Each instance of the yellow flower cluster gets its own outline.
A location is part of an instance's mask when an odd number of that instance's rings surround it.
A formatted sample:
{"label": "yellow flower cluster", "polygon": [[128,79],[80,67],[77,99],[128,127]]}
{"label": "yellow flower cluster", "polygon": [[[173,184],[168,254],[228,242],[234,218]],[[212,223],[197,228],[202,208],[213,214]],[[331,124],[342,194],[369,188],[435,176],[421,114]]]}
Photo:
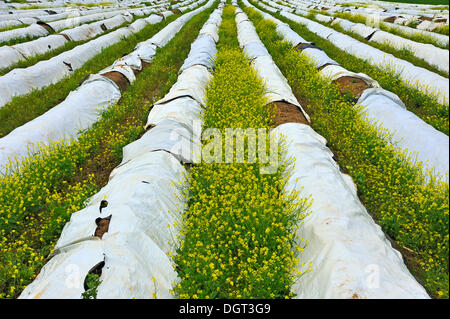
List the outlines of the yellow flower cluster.
{"label": "yellow flower cluster", "polygon": [[[183,223],[179,239],[181,243],[174,258],[181,281],[174,286],[174,293],[181,298],[282,298],[291,297],[290,288],[297,276],[296,267],[299,263],[298,254],[302,249],[303,242],[294,235],[304,216],[306,201],[300,199],[297,193],[283,193],[285,175],[289,168],[289,161],[284,160],[280,151],[281,164],[277,172],[271,175],[260,175],[260,163],[207,164],[203,163],[192,168],[187,178],[189,187],[186,191],[189,207],[183,215]],[[249,66],[248,62],[240,49],[222,43],[216,58],[214,76],[207,89],[207,106],[204,116],[205,128],[215,127],[223,130],[227,128],[269,128],[273,115],[264,98],[264,86],[261,80]],[[230,32],[234,34],[220,38],[222,42],[235,37],[234,9],[230,6],[225,8],[221,34]]]}
{"label": "yellow flower cluster", "polygon": [[391,137],[383,130],[372,126],[365,121],[360,108],[342,97],[336,85],[330,83],[322,78],[313,64],[280,39],[276,32],[275,25],[251,9],[246,9],[250,17],[254,21],[259,35],[296,94],[304,96],[308,100],[313,128],[327,139],[329,146],[337,156],[339,164],[353,179],[357,185],[360,197],[370,213],[377,219],[383,228],[395,241],[400,249],[407,252],[406,258],[413,274],[417,275],[423,281],[426,288],[435,296],[448,298],[449,284],[448,269],[449,247],[449,185],[445,182],[433,179],[427,183],[424,177],[422,163],[413,162],[405,153],[387,143]]}

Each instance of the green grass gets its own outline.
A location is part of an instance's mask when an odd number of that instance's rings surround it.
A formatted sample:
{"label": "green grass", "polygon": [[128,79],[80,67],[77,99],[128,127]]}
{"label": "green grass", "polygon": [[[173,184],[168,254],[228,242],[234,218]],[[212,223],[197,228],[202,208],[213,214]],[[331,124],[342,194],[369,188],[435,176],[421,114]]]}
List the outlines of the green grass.
{"label": "green grass", "polygon": [[260,37],[280,69],[286,77],[294,92],[304,104],[311,116],[313,129],[326,138],[341,168],[352,177],[358,188],[358,194],[363,204],[383,228],[393,239],[402,251],[408,250],[412,252],[407,261],[411,271],[423,281],[425,286],[433,296],[448,298],[449,283],[448,270],[449,246],[449,187],[447,183],[433,180],[426,184],[420,164],[414,163],[399,150],[389,145],[389,137],[386,132],[379,130],[368,123],[358,107],[344,98],[336,85],[321,77],[314,65],[304,56],[292,49],[292,45],[283,41],[277,33],[274,24],[265,20],[254,10],[247,8],[245,10],[253,21]]}
{"label": "green grass", "polygon": [[[182,243],[175,256],[176,269],[181,280],[174,288],[175,295],[181,298],[288,298],[292,296],[290,289],[297,275],[295,271],[298,262],[295,252],[296,247],[301,250],[294,235],[302,216],[302,206],[293,202],[297,194],[283,194],[278,190],[283,189],[288,162],[284,162],[274,174],[260,174],[261,163],[259,159],[254,163],[201,163],[191,168],[188,179],[189,187],[186,191],[189,207],[183,214],[181,232]],[[220,44],[215,60],[215,69],[214,76],[207,88],[207,105],[204,116],[204,129],[213,128],[224,133],[225,128],[270,128],[270,123],[273,116],[271,108],[266,106],[264,84],[251,67],[236,41],[236,26],[234,20],[234,8],[230,6],[224,9],[224,17],[220,30]]]}
{"label": "green grass", "polygon": [[23,163],[20,169],[15,170],[5,177],[0,178],[0,298],[13,298],[18,296],[25,286],[33,280],[45,262],[45,257],[50,253],[64,226],[72,213],[85,207],[85,201],[107,183],[109,172],[119,164],[122,158],[122,148],[142,135],[150,107],[154,101],[162,97],[176,81],[178,72],[189,52],[192,41],[196,38],[201,27],[214,9],[214,6],[192,18],[168,44],[157,52],[153,62],[138,75],[136,81],[123,94],[119,103],[111,106],[91,128],[83,132],[77,141],[60,141],[42,149]]}
{"label": "green grass", "polygon": [[[327,53],[328,56],[337,62],[343,67],[353,72],[366,74],[372,78],[378,81],[381,87],[398,95],[400,99],[404,102],[408,110],[414,113],[426,122],[447,135],[449,134],[449,110],[448,105],[439,104],[436,99],[413,88],[406,86],[397,74],[391,70],[387,69],[383,69],[370,65],[365,61],[350,55],[344,51],[339,49],[330,42],[316,35],[303,25],[293,22],[277,13],[273,16],[286,23],[296,32],[307,41],[313,42]],[[264,12],[263,8],[259,7],[254,1],[249,1],[254,5]]]}

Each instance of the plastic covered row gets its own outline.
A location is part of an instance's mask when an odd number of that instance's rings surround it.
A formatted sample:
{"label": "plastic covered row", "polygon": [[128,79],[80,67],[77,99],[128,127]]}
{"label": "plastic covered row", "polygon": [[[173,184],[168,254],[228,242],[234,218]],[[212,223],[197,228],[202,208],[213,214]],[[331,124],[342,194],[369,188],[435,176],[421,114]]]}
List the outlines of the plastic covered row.
{"label": "plastic covered row", "polygon": [[[26,156],[35,148],[38,143],[46,145],[52,141],[62,139],[76,138],[79,132],[88,128],[97,120],[103,110],[112,104],[116,103],[121,97],[119,87],[110,79],[101,75],[114,71],[125,74],[131,84],[135,79],[134,70],[139,71],[142,69],[142,63],[136,51],[115,61],[112,66],[101,71],[96,75],[92,75],[76,90],[70,93],[64,101],[42,115],[23,125],[17,128],[4,137],[0,139],[0,172],[4,172],[6,164],[12,159]],[[152,21],[158,23],[162,17],[156,16],[160,19]],[[196,13],[189,13],[190,18]],[[184,23],[188,21],[184,19]]]}
{"label": "plastic covered row", "polygon": [[[340,66],[335,63],[331,63],[324,57],[327,57],[326,53],[318,48],[309,48],[302,51],[319,70],[321,75],[327,78],[331,81],[335,81],[343,77],[348,77],[361,80],[369,87],[362,91],[360,96],[357,96],[357,102],[362,108],[362,115],[373,125],[387,131],[391,135],[388,141],[405,152],[416,162],[422,162],[425,174],[428,178],[428,171],[434,176],[448,182],[449,168],[449,137],[423,121],[423,120],[413,113],[407,110],[404,104],[397,95],[381,88],[377,82],[365,74],[351,72]],[[262,12],[254,7],[246,0],[244,0],[244,4],[253,8],[259,12]],[[281,25],[285,25],[280,21],[272,17],[272,21]],[[262,13],[265,18],[269,14]],[[297,46],[294,41],[293,47]]]}
{"label": "plastic covered row", "polygon": [[[380,228],[372,219],[358,198],[355,185],[350,177],[342,173],[333,158],[333,154],[326,146],[326,139],[315,132],[309,125],[300,123],[286,123],[280,125],[271,131],[271,137],[284,142],[286,157],[296,159],[294,166],[288,177],[284,190],[286,192],[297,191],[305,198],[311,197],[308,213],[296,234],[297,238],[303,238],[309,242],[299,258],[306,264],[312,263],[314,271],[300,276],[292,287],[292,292],[301,298],[429,298],[425,290],[409,272],[403,261],[400,253],[394,249]],[[300,263],[296,268],[304,273],[307,268]]]}
{"label": "plastic covered row", "polygon": [[[86,208],[73,214],[70,221],[66,224],[49,262],[43,268],[35,280],[23,292],[19,298],[80,298],[85,289],[83,284],[88,273],[95,273],[100,276],[101,282],[97,289],[97,298],[167,298],[171,298],[170,290],[177,277],[173,262],[168,255],[175,249],[178,232],[178,226],[167,227],[181,222],[180,213],[187,207],[182,192],[182,179],[186,171],[177,159],[168,150],[155,149],[169,137],[176,138],[178,133],[183,134],[182,125],[178,126],[176,121],[165,119],[148,132],[139,140],[125,147],[122,163],[112,171],[108,184],[90,199]],[[141,140],[145,141],[146,151],[131,146]],[[171,128],[176,130],[170,135]]]}
{"label": "plastic covered row", "polygon": [[311,31],[319,36],[328,40],[335,46],[351,55],[364,60],[370,64],[383,68],[388,68],[398,74],[403,83],[437,99],[441,104],[448,104],[449,98],[449,92],[448,90],[449,82],[448,78],[441,76],[426,69],[416,66],[409,62],[397,58],[392,55],[363,43],[351,37],[336,31],[321,24],[300,16],[282,11],[281,15],[292,21],[303,24]]}
{"label": "plastic covered row", "polygon": [[303,115],[308,121],[310,120],[308,115],[301,106],[288,84],[286,79],[273,61],[272,58],[260,40],[253,25],[248,19],[247,15],[243,11],[238,8],[236,11],[236,17],[238,40],[241,47],[250,59],[252,67],[257,70],[259,74],[262,78],[267,88],[267,95],[269,103],[278,102],[285,102],[294,105],[299,108]]}
{"label": "plastic covered row", "polygon": [[13,97],[27,94],[34,90],[53,84],[68,76],[81,67],[88,61],[99,53],[104,49],[143,29],[145,25],[141,20],[147,23],[154,21],[150,17],[145,19],[140,19],[125,27],[119,29],[90,41],[58,55],[48,60],[41,61],[34,65],[23,69],[14,69],[5,75],[0,77],[0,107],[10,102]]}

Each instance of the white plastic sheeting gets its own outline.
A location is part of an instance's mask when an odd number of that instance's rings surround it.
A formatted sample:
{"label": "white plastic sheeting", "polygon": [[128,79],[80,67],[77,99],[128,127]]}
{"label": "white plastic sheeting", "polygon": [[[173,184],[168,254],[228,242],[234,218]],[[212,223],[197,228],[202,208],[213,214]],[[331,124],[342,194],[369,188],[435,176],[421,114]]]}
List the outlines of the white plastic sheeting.
{"label": "white plastic sheeting", "polygon": [[[98,288],[97,298],[151,298],[153,293],[157,293],[157,298],[170,298],[169,292],[176,277],[170,258],[166,255],[175,244],[177,229],[168,225],[180,220],[179,213],[184,207],[185,203],[181,200],[180,180],[186,172],[179,162],[167,152],[160,151],[147,153],[134,157],[133,160],[122,164],[112,172],[109,183],[92,198],[86,208],[73,214],[70,221],[64,228],[61,236],[56,245],[57,254],[44,267],[34,282],[23,291],[20,298],[80,298],[83,291],[83,283],[88,271],[101,262],[105,262],[101,277],[102,282]],[[111,217],[108,232],[104,234],[101,240],[93,238],[96,227],[95,219]],[[109,205],[100,211],[100,203],[106,197]],[[66,285],[70,279],[82,285]],[[68,264],[72,267],[74,273],[67,273]],[[155,286],[152,281],[153,276],[156,280]],[[78,243],[70,244],[83,239]]]}
{"label": "white plastic sheeting", "polygon": [[100,53],[102,49],[106,48],[139,31],[145,26],[140,24],[140,28],[134,27],[124,27],[85,43],[50,59],[45,61],[41,61],[34,65],[24,69],[15,69],[0,78],[0,108],[9,102],[13,97],[27,94],[36,89],[40,89],[51,84],[56,83],[70,74],[96,55]]}
{"label": "white plastic sheeting", "polygon": [[[8,163],[9,159],[16,157],[26,156],[29,151],[29,148],[33,149],[38,142],[46,144],[53,140],[72,137],[76,138],[79,131],[87,128],[98,119],[101,111],[107,106],[118,101],[121,95],[116,85],[110,80],[102,76],[94,75],[79,88],[75,91],[70,93],[66,100],[41,116],[16,129],[0,140],[0,172],[4,172],[4,165]],[[142,66],[139,56],[134,52],[115,61],[113,65],[99,72],[100,75],[108,72],[115,71],[119,72],[126,76],[131,84],[135,79],[134,70],[141,70]],[[148,20],[154,22],[161,21],[160,20]]]}
{"label": "white plastic sheeting", "polygon": [[[210,71],[213,67],[204,65],[204,55],[199,53],[204,52],[208,52],[208,58],[213,52],[216,53],[215,39],[218,39],[218,30],[220,23],[223,4],[211,14],[204,26],[211,26],[208,30],[207,34],[201,32],[196,40],[191,46],[191,50],[181,69],[177,81],[165,97],[155,103],[148,117],[146,128],[159,124],[167,120],[175,121],[187,128],[192,136],[195,132],[194,121],[198,121],[196,125],[201,127],[201,113],[206,101],[205,92],[205,88],[211,77]],[[193,149],[200,145],[189,145],[188,149]],[[199,153],[194,157],[197,161]],[[183,158],[187,159],[186,154]],[[204,39],[209,37],[209,40]]]}
{"label": "white plastic sheeting", "polygon": [[[351,72],[338,65],[331,65],[326,66],[320,70],[321,75],[332,81],[339,79],[340,77],[347,76],[358,78],[364,81],[370,88],[364,91],[358,101],[362,106],[363,115],[368,119],[369,123],[375,126],[380,126],[390,134],[395,146],[405,151],[416,161],[423,162],[425,170],[433,171],[433,175],[444,180],[448,181],[449,163],[449,137],[431,126],[427,124],[413,113],[407,110],[398,96],[381,88],[376,81],[364,74]],[[315,53],[326,54],[322,51],[315,49],[307,49],[302,52],[307,55],[316,66],[319,67],[322,65],[316,63]],[[261,11],[249,4],[247,0],[244,0],[244,4],[252,7],[259,12]],[[272,18],[273,22],[281,24],[282,22],[276,19]]]}
{"label": "white plastic sheeting", "polygon": [[[128,17],[128,19],[131,19],[131,15],[128,11],[124,10],[117,10],[111,12],[101,13],[97,13],[89,15],[72,17],[67,19],[54,21],[55,22],[48,22],[47,25],[49,26],[56,32],[69,28],[73,28],[82,24],[98,20],[102,20],[106,18],[110,18],[118,14],[121,14]],[[16,29],[0,32],[0,43],[3,42],[18,38],[33,37],[38,37],[48,35],[49,33],[44,27],[40,25],[35,23],[27,27]],[[32,22],[31,20],[26,22]]]}
{"label": "white plastic sheeting", "polygon": [[133,16],[127,11],[119,10],[119,11],[107,13],[101,13],[84,16],[78,17],[52,22],[47,23],[56,33],[64,29],[71,28],[78,26],[82,24],[107,18],[110,18],[118,14],[122,14],[130,22]]}
{"label": "white plastic sheeting", "polygon": [[308,29],[318,35],[328,40],[335,46],[349,54],[364,60],[370,64],[384,68],[388,67],[399,74],[400,79],[408,86],[415,88],[424,93],[434,97],[441,103],[448,104],[449,98],[449,80],[437,74],[422,68],[416,66],[406,61],[397,58],[392,55],[360,42],[349,36],[345,35],[311,20],[292,14],[285,12],[280,12],[284,17],[295,22],[305,24]]}
{"label": "white plastic sheeting", "polygon": [[342,77],[346,76],[360,79],[364,81],[367,85],[373,88],[379,88],[380,86],[377,81],[374,80],[365,74],[363,73],[356,73],[349,71],[342,67],[338,65],[329,65],[325,67],[319,72],[324,76],[330,79],[330,81],[334,81]]}
{"label": "white plastic sheeting", "polygon": [[[97,298],[151,298],[154,292],[158,298],[171,298],[170,290],[177,277],[172,261],[167,255],[174,250],[178,233],[177,227],[167,227],[181,221],[180,212],[185,210],[186,204],[182,195],[182,179],[186,172],[178,160],[183,158],[169,142],[173,140],[180,142],[180,138],[186,143],[191,143],[192,137],[183,139],[191,130],[188,125],[169,119],[162,119],[158,124],[138,140],[126,146],[123,151],[123,159],[121,164],[112,171],[108,184],[102,190],[91,198],[86,208],[73,214],[63,230],[52,257],[32,284],[25,289],[19,298],[80,298],[84,291],[83,282],[90,270],[100,263],[104,262]],[[96,230],[96,222],[97,218],[110,218],[109,228],[101,239],[93,237]],[[173,101],[186,101],[187,97],[181,97]],[[66,272],[69,266],[76,274]],[[195,12],[203,11],[207,7],[203,7]],[[102,206],[106,199],[108,205]],[[157,281],[152,282],[153,276]]]}
{"label": "white plastic sheeting", "polygon": [[420,30],[405,26],[401,26],[386,22],[383,22],[383,24],[391,28],[396,29],[404,33],[411,35],[422,35],[433,38],[436,41],[440,44],[445,46],[449,44],[449,37],[444,35],[426,31],[422,30]]}
{"label": "white plastic sheeting", "polygon": [[280,101],[285,101],[298,107],[308,121],[311,121],[308,115],[303,109],[293,93],[286,79],[276,65],[260,40],[252,23],[246,19],[242,19],[246,17],[244,12],[238,8],[236,10],[236,22],[241,21],[237,25],[238,39],[240,45],[251,60],[251,65],[258,73],[265,83],[267,91],[265,95],[270,103]]}
{"label": "white plastic sheeting", "polygon": [[208,20],[202,28],[199,33],[199,37],[201,35],[208,35],[213,38],[216,43],[217,43],[219,39],[218,32],[218,28],[222,21],[221,13],[215,11]]}
{"label": "white plastic sheeting", "polygon": [[[272,130],[271,135],[285,142],[286,158],[297,159],[288,179],[284,191],[288,192],[297,191],[305,198],[311,196],[312,200],[308,208],[309,214],[303,221],[303,225],[299,229],[297,236],[309,241],[302,253],[302,262],[312,263],[314,271],[301,276],[292,287],[292,291],[300,298],[429,298],[425,290],[412,276],[404,264],[400,253],[394,250],[379,226],[374,222],[358,199],[356,186],[348,175],[342,174],[339,167],[333,159],[333,154],[326,146],[326,140],[307,125],[295,123],[285,123]],[[307,268],[299,264],[297,269],[304,272]]]}
{"label": "white plastic sheeting", "polygon": [[366,89],[357,102],[362,105],[362,111],[369,121],[375,125],[380,125],[391,133],[394,143],[403,150],[408,150],[408,154],[417,161],[423,163],[424,169],[433,171],[433,175],[437,176],[448,183],[449,167],[449,137],[426,123],[414,114],[406,110],[404,105],[396,95],[380,88],[376,89]]}
{"label": "white plastic sheeting", "polygon": [[9,30],[8,31],[0,32],[0,45],[2,42],[6,42],[10,40],[18,38],[35,37],[48,35],[49,33],[45,28],[37,24],[34,24],[27,27]]}
{"label": "white plastic sheeting", "polygon": [[123,161],[125,162],[132,159],[134,156],[138,156],[147,152],[162,150],[167,151],[180,161],[184,163],[199,163],[201,154],[201,141],[197,132],[193,130],[192,124],[188,125],[168,119],[164,119],[158,123],[155,127],[145,134],[138,140],[124,147],[123,152]]}
{"label": "white plastic sheeting", "polygon": [[447,50],[436,47],[430,44],[419,43],[375,28],[368,27],[363,24],[358,23],[354,23],[350,21],[338,18],[333,20],[332,25],[338,24],[346,31],[352,32],[365,38],[370,37],[368,41],[387,45],[398,50],[406,50],[410,52],[415,56],[425,61],[430,64],[435,66],[440,70],[447,72],[449,72],[449,51]]}
{"label": "white plastic sheeting", "polygon": [[24,56],[18,51],[11,47],[7,46],[1,46],[0,49],[0,58],[1,56],[0,63],[0,69],[6,68],[7,67],[19,61],[24,59]]}
{"label": "white plastic sheeting", "polygon": [[70,93],[65,100],[42,115],[17,128],[4,137],[0,138],[0,172],[4,171],[4,165],[8,163],[9,159],[18,158],[26,156],[29,151],[33,151],[35,145],[39,142],[44,145],[55,140],[65,139],[76,137],[79,131],[89,128],[98,118],[103,110],[120,99],[121,95],[117,86],[110,80],[101,76],[91,76],[76,90]]}
{"label": "white plastic sheeting", "polygon": [[179,71],[181,72],[193,66],[198,65],[202,65],[206,67],[210,70],[214,69],[213,68],[213,59],[216,53],[216,49],[215,42],[214,38],[208,35],[200,35],[193,43],[191,46],[191,50],[188,57]]}
{"label": "white plastic sheeting", "polygon": [[[314,271],[301,276],[292,287],[292,291],[297,294],[297,298],[410,298],[429,298],[425,290],[412,276],[404,264],[400,253],[394,250],[379,226],[374,222],[358,199],[356,187],[350,177],[341,173],[338,166],[334,161],[332,152],[326,147],[326,140],[315,132],[307,125],[295,123],[288,123],[279,126],[270,133],[276,136],[283,136],[286,143],[286,157],[298,159],[285,187],[285,191],[299,191],[302,197],[313,197],[309,208],[310,214],[303,221],[303,226],[299,228],[297,236],[309,241],[302,253],[302,262],[311,263]],[[299,264],[299,270],[306,271]]]}
{"label": "white plastic sheeting", "polygon": [[189,96],[183,96],[163,104],[155,104],[149,114],[146,127],[147,129],[158,124],[164,120],[172,120],[180,123],[186,126],[190,126],[193,131],[194,127],[193,125],[194,121],[199,121],[199,123],[202,127],[203,124],[201,120],[201,114],[203,111],[202,105],[198,102]]}
{"label": "white plastic sheeting", "polygon": [[59,35],[50,35],[44,38],[40,38],[30,42],[22,43],[13,46],[13,48],[20,52],[25,58],[29,58],[39,54],[42,54],[51,50],[53,50],[64,45],[67,41],[63,36]]}

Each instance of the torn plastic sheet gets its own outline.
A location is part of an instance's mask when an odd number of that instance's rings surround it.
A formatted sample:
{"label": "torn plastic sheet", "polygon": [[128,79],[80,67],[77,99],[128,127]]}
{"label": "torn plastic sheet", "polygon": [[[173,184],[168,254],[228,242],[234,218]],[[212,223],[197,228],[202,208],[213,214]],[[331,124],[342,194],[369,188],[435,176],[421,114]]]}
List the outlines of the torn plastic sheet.
{"label": "torn plastic sheet", "polygon": [[[76,244],[65,252],[57,255],[50,260],[32,284],[25,289],[19,298],[36,298],[45,299],[50,298],[81,299],[84,291],[84,281],[89,271],[100,263],[104,261],[100,278],[101,282],[97,289],[97,299],[113,299],[150,298],[155,293],[161,298],[171,298],[170,290],[177,277],[171,260],[146,234],[116,233],[111,235],[107,233],[102,240],[94,240],[84,241]],[[152,282],[152,277],[155,277],[155,283]]]}
{"label": "torn plastic sheet", "polygon": [[98,74],[103,75],[110,72],[118,72],[122,74],[122,75],[126,77],[129,83],[133,83],[136,79],[135,75],[132,68],[125,63],[123,63],[115,62],[114,64],[100,71]]}
{"label": "torn plastic sheet", "polygon": [[92,240],[79,243],[69,247],[63,252],[50,259],[33,282],[27,286],[19,297],[19,299],[52,298],[75,299],[81,299],[81,295],[85,290],[83,285],[86,277],[91,269],[104,260],[104,255],[103,242],[99,240]]}
{"label": "torn plastic sheet", "polygon": [[33,151],[37,143],[48,145],[50,141],[71,138],[75,138],[80,130],[84,130],[90,127],[98,118],[104,109],[119,100],[121,96],[119,89],[112,81],[104,77],[96,75],[91,75],[79,88],[71,92],[65,100],[42,115],[15,129],[7,135],[0,139],[0,172],[4,172],[4,166],[8,163],[9,159],[16,157],[26,156],[30,150]]}
{"label": "torn plastic sheet", "polygon": [[[302,253],[302,262],[312,263],[314,271],[298,278],[292,287],[292,292],[296,293],[298,298],[421,298],[429,298],[425,290],[413,277],[404,264],[400,253],[393,248],[381,229],[373,220],[358,199],[356,187],[349,176],[341,173],[338,166],[334,161],[332,152],[326,147],[326,140],[315,132],[306,124],[288,123],[279,126],[270,133],[276,136],[283,136],[286,143],[286,157],[301,159],[295,162],[295,167],[288,179],[285,191],[299,191],[305,199],[311,196],[313,200],[308,209],[310,213],[304,220],[304,225],[300,227],[297,236],[308,240],[308,244]],[[307,269],[298,264],[298,270],[303,272]]]}
{"label": "torn plastic sheet", "polygon": [[213,69],[213,60],[215,55],[217,51],[214,39],[208,35],[200,35],[191,45],[191,49],[189,55],[180,69],[180,73],[189,68],[195,65],[202,65],[211,70]]}
{"label": "torn plastic sheet", "polygon": [[156,54],[157,49],[156,45],[147,42],[142,42],[137,45],[135,50],[134,53],[135,55],[139,56],[140,59],[147,63],[152,63],[153,59]]}

